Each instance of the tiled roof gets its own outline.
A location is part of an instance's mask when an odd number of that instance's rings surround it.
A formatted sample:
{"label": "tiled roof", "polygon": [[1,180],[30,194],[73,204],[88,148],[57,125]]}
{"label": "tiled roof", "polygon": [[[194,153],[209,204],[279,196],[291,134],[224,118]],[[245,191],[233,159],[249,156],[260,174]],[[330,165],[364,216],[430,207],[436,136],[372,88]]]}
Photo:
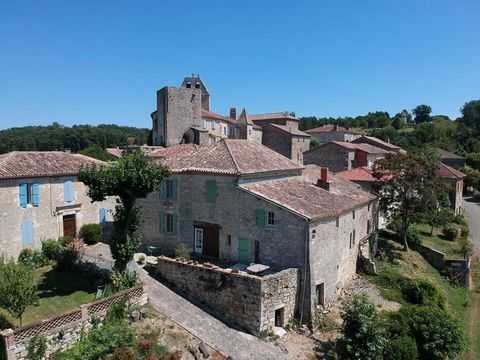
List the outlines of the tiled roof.
{"label": "tiled roof", "polygon": [[372,176],[373,172],[371,167],[363,166],[365,167],[359,167],[351,170],[343,171],[336,174],[346,180],[354,181],[371,182],[375,182],[376,180],[377,179]]}
{"label": "tiled roof", "polygon": [[309,153],[317,151],[330,144],[342,147],[342,148],[353,151],[360,150],[370,154],[386,154],[390,152],[390,151],[371,145],[370,144],[346,142],[334,141],[326,143],[306,151],[305,153]]}
{"label": "tiled roof", "polygon": [[261,120],[283,119],[297,120],[299,120],[298,119],[291,115],[288,111],[286,111],[282,112],[268,113],[262,114],[250,115],[250,119],[254,121]]}
{"label": "tiled roof", "polygon": [[347,129],[343,127],[338,126],[337,129],[338,130],[334,130],[335,128],[335,126],[331,124],[327,124],[320,127],[310,129],[305,131],[305,132],[310,133],[320,133],[336,131],[342,131],[347,131]]}
{"label": "tiled roof", "polygon": [[445,164],[440,162],[439,164],[439,168],[437,173],[439,177],[446,179],[455,179],[459,180],[464,179],[466,175],[463,173]]}
{"label": "tiled roof", "polygon": [[279,129],[292,135],[306,137],[310,137],[310,135],[295,128],[290,127],[285,125],[271,124],[269,124],[265,126],[272,126]]}
{"label": "tiled roof", "polygon": [[187,172],[210,173],[232,175],[242,175],[291,171],[300,171],[303,167],[254,140],[225,139],[217,143],[204,146],[190,144],[176,145],[150,153],[150,156],[157,158],[171,169],[173,173]]}
{"label": "tiled roof", "polygon": [[465,157],[460,156],[456,154],[440,148],[436,148],[436,150],[441,159],[454,159],[465,160]]}
{"label": "tiled roof", "polygon": [[337,176],[330,174],[330,190],[328,191],[316,185],[316,181],[320,178],[320,167],[313,165],[307,165],[303,176],[293,177],[267,181],[258,181],[250,183],[241,184],[240,188],[257,196],[264,198],[307,218],[310,220],[316,220],[321,218],[337,216],[376,199],[374,195],[364,190],[361,186]]}
{"label": "tiled roof", "polygon": [[396,150],[401,149],[400,147],[390,143],[384,141],[378,138],[374,137],[367,136],[363,136],[353,141],[355,143],[365,143],[369,141],[370,141],[377,144],[379,147],[384,146],[382,147],[388,148],[392,150]]}
{"label": "tiled roof", "polygon": [[208,110],[202,109],[201,112],[201,116],[205,118],[215,119],[232,123],[237,123],[237,121],[233,119]]}
{"label": "tiled roof", "polygon": [[96,164],[101,165],[105,162],[79,154],[72,154],[64,152],[55,151],[37,152],[25,152],[15,151],[0,155],[0,178],[4,179],[11,178],[27,178],[49,176],[58,176],[77,175],[81,167],[87,165]]}
{"label": "tiled roof", "polygon": [[123,151],[117,147],[118,148],[106,148],[106,151],[111,155],[117,158],[118,158],[122,157]]}

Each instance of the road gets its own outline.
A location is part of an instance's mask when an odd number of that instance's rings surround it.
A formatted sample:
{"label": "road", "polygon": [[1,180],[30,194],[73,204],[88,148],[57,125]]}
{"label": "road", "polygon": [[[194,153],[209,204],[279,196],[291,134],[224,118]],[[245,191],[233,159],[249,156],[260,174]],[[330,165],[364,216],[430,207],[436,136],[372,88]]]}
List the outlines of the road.
{"label": "road", "polygon": [[477,251],[480,251],[480,202],[475,202],[472,197],[467,197],[463,199],[463,206],[468,214],[470,219],[470,238],[474,245]]}

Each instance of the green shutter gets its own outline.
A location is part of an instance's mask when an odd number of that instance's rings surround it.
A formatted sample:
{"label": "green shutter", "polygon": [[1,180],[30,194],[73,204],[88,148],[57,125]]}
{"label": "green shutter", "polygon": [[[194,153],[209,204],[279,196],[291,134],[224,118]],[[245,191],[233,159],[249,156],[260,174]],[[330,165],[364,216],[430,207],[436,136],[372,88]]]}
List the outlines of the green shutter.
{"label": "green shutter", "polygon": [[216,181],[214,180],[208,180],[206,181],[207,193],[207,202],[211,204],[215,204],[216,202]]}
{"label": "green shutter", "polygon": [[166,195],[165,188],[165,182],[166,181],[162,180],[160,185],[159,194],[161,200],[165,200]]}
{"label": "green shutter", "polygon": [[265,227],[265,210],[263,209],[256,209],[256,225],[259,227]]}
{"label": "green shutter", "polygon": [[161,233],[165,233],[166,219],[166,214],[164,212],[160,212],[159,215],[159,232]]}
{"label": "green shutter", "polygon": [[174,213],[172,215],[172,233],[173,235],[177,234],[177,215],[178,214]]}
{"label": "green shutter", "polygon": [[177,200],[178,198],[178,184],[177,179],[172,179],[172,200]]}

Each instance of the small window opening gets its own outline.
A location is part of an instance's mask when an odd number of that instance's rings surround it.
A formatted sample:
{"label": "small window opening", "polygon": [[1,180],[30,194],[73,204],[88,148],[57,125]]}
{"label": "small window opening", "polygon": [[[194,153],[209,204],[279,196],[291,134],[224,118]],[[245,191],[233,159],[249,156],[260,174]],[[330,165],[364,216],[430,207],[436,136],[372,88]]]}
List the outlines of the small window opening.
{"label": "small window opening", "polygon": [[191,82],[187,82],[186,85],[187,88],[191,88]]}
{"label": "small window opening", "polygon": [[317,305],[324,306],[325,304],[324,286],[324,282],[320,284],[316,285],[316,291]]}
{"label": "small window opening", "polygon": [[280,308],[275,310],[275,327],[283,327],[284,325],[284,307]]}
{"label": "small window opening", "polygon": [[316,238],[316,230],[314,230],[316,229],[312,230],[312,233],[311,238],[314,239]]}
{"label": "small window opening", "polygon": [[200,82],[196,81],[198,82],[195,82],[195,89],[199,89],[200,87]]}
{"label": "small window opening", "polygon": [[267,226],[273,227],[275,224],[274,212],[267,212]]}

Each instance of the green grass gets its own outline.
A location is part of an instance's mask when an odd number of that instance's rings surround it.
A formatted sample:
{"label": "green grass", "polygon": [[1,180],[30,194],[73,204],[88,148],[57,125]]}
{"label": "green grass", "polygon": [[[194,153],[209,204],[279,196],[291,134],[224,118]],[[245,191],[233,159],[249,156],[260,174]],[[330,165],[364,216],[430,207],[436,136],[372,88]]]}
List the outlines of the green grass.
{"label": "green grass", "polygon": [[422,246],[423,245],[427,246],[441,252],[445,254],[447,259],[462,259],[463,255],[460,249],[459,245],[457,241],[451,241],[443,239],[442,236],[441,229],[435,227],[432,235],[430,235],[431,231],[431,227],[426,224],[415,224],[411,226],[417,229],[420,233]]}
{"label": "green grass", "polygon": [[[29,306],[23,316],[23,323],[24,325],[65,312],[86,303],[93,301],[95,296],[96,288],[95,284],[89,279],[81,276],[75,273],[64,273],[55,271],[51,266],[48,266],[37,269],[35,274],[39,281],[39,295],[40,299],[36,305]],[[4,310],[0,308],[0,328],[2,325],[2,320],[7,321],[15,327],[19,326],[18,320],[13,318]]]}
{"label": "green grass", "polygon": [[465,320],[465,327],[467,335],[470,340],[470,350],[465,357],[466,360],[475,360],[480,358],[480,285],[480,258],[478,254],[472,258],[472,264],[471,271],[473,279],[473,283],[469,292],[469,303],[467,308],[467,312]]}

